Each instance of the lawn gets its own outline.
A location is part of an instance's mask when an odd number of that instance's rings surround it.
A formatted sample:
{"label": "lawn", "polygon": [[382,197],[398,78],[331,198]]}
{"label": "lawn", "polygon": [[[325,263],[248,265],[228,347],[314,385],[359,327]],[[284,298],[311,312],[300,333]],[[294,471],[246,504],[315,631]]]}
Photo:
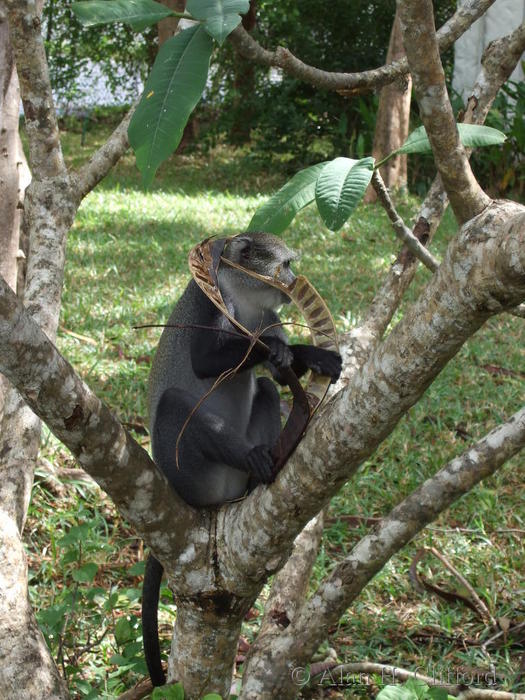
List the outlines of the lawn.
{"label": "lawn", "polygon": [[[247,152],[218,148],[205,155],[178,155],[162,167],[151,191],[144,191],[129,154],[114,171],[84,202],[68,239],[66,277],[57,346],[90,385],[147,448],[145,383],[160,329],[133,329],[135,325],[163,323],[188,281],[187,252],[196,242],[210,235],[227,235],[244,230],[257,206],[287,179],[281,168],[255,162]],[[442,676],[494,671],[501,689],[525,692],[525,679],[519,679],[520,660],[525,650],[525,586],[523,456],[516,458],[464,498],[387,564],[336,627],[318,655],[348,662],[363,660],[379,661]],[[68,481],[66,490],[58,490],[39,473],[26,528],[31,597],[47,640],[70,685],[73,698],[115,698],[146,673],[141,647],[140,592],[144,551],[141,543],[97,487],[78,479]],[[318,581],[346,554],[372,523],[427,477],[521,406],[525,392],[525,321],[506,314],[487,323],[449,365],[369,461],[333,501],[313,578]],[[326,230],[313,210],[305,210],[284,235],[287,243],[302,253],[296,269],[308,275],[329,304],[340,332],[357,325],[398,248],[381,207],[361,206],[339,234]],[[408,570],[415,553],[422,546],[435,547],[459,569],[503,626],[522,623],[521,631],[498,636],[463,603],[445,601],[413,587]],[[105,135],[102,128],[88,133],[85,147],[77,133],[65,133],[66,157],[71,164],[83,162]],[[466,594],[436,560],[425,559],[418,570],[434,583]],[[61,467],[74,467],[73,458],[45,431],[43,457]],[[305,698],[369,696],[370,687],[357,685],[347,689],[305,691]],[[166,655],[174,613],[168,588],[163,589],[161,628]],[[437,235],[434,252],[441,255],[456,226],[449,211]],[[407,196],[398,205],[407,222],[415,215],[419,201]],[[405,303],[416,297],[431,273],[420,269]],[[259,623],[259,602],[243,633],[249,642]]]}

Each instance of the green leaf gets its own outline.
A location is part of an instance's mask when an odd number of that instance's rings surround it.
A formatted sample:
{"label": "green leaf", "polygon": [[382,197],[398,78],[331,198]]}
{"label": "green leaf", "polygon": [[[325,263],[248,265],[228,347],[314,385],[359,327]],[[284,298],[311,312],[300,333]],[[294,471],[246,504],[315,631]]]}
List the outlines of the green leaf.
{"label": "green leaf", "polygon": [[60,538],[57,543],[60,547],[64,547],[73,544],[77,543],[86,539],[90,531],[90,524],[83,524],[81,525],[77,525],[71,526],[67,534]]}
{"label": "green leaf", "polygon": [[407,688],[411,690],[418,700],[422,700],[427,697],[429,686],[423,681],[419,679],[415,678],[409,678],[404,685]]}
{"label": "green leaf", "polygon": [[137,32],[146,27],[157,22],[166,17],[173,15],[173,12],[163,5],[152,0],[81,0],[72,4],[72,10],[83,25],[88,26],[111,22],[122,22],[130,24]]}
{"label": "green leaf", "polygon": [[427,696],[431,698],[431,700],[448,700],[448,694],[446,689],[441,687],[434,686],[428,689]]}
{"label": "green leaf", "polygon": [[120,617],[117,621],[115,627],[114,633],[117,643],[122,645],[127,641],[131,639],[133,635],[133,630],[131,625],[129,621],[126,617]]}
{"label": "green leaf", "polygon": [[187,10],[194,18],[205,21],[204,27],[207,33],[221,45],[225,39],[241,21],[240,14],[245,14],[249,9],[249,0],[188,0],[187,5]]}
{"label": "green leaf", "polygon": [[184,700],[184,691],[183,686],[179,683],[171,685],[167,685],[160,687],[155,688],[152,694],[152,700]]}
{"label": "green leaf", "polygon": [[315,192],[316,203],[321,217],[328,228],[335,231],[341,228],[364,195],[373,173],[374,159],[369,157],[358,160],[340,157],[328,163],[323,170],[317,181]]}
{"label": "green leaf", "polygon": [[72,578],[77,582],[82,583],[91,582],[94,578],[99,568],[97,564],[93,563],[87,563],[72,572]]}
{"label": "green leaf", "polygon": [[[495,128],[479,125],[458,123],[457,126],[459,133],[460,139],[464,146],[470,148],[489,146],[503,143],[506,139],[505,134]],[[431,147],[424,126],[420,126],[411,133],[401,148],[394,153],[431,153]]]}
{"label": "green leaf", "polygon": [[221,696],[215,693],[210,693],[212,694],[208,694],[202,697],[201,700],[222,700]]}
{"label": "green leaf", "polygon": [[383,688],[376,696],[376,700],[416,700],[416,697],[410,688],[403,686],[388,685]]}
{"label": "green leaf", "polygon": [[128,570],[128,574],[132,576],[143,576],[145,571],[145,561],[143,560],[137,562],[131,566]]}
{"label": "green leaf", "polygon": [[150,185],[160,164],[176,149],[181,140],[184,128],[190,115],[201,96],[205,86],[213,43],[211,39],[201,26],[195,26],[181,32],[167,41],[161,46],[151,73],[148,79],[140,102],[132,118],[128,131],[129,142],[136,155],[137,166],[142,174],[143,182],[146,186]]}
{"label": "green leaf", "polygon": [[312,202],[315,198],[315,186],[318,178],[327,162],[322,162],[309,167],[298,172],[275,194],[257,210],[248,227],[252,231],[263,231],[278,234],[285,230],[293,219],[297,212]]}

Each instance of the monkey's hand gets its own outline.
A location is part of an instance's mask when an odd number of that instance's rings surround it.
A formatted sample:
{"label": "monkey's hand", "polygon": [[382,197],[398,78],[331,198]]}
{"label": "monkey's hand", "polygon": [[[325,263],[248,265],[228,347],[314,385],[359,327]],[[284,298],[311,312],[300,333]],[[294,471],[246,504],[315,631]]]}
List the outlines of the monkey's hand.
{"label": "monkey's hand", "polygon": [[268,360],[272,365],[278,369],[285,369],[291,367],[294,359],[294,356],[289,346],[284,342],[278,338],[273,336],[263,336],[261,339],[270,349]]}
{"label": "monkey's hand", "polygon": [[331,383],[335,383],[339,378],[342,368],[342,356],[337,352],[316,347],[312,348],[313,352],[308,367],[315,372],[322,375],[329,376],[331,379]]}
{"label": "monkey's hand", "polygon": [[274,477],[273,472],[274,463],[268,446],[264,445],[257,445],[251,449],[246,458],[247,469],[251,475],[253,475],[258,482],[263,483],[271,483]]}
{"label": "monkey's hand", "polygon": [[340,354],[334,351],[307,345],[298,344],[291,347],[293,358],[292,368],[298,377],[302,376],[309,368],[319,374],[331,377],[331,383],[335,383],[340,375],[342,367],[342,359]]}

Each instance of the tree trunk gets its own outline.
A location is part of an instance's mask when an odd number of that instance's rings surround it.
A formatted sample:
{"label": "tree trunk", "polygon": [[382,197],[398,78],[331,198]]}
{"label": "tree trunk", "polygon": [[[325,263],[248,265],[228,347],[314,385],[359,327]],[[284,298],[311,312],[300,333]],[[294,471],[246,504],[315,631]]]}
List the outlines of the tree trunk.
{"label": "tree trunk", "polygon": [[[401,146],[408,136],[411,98],[411,77],[408,73],[403,79],[392,83],[381,89],[374,137],[374,141],[372,153],[376,160],[380,160]],[[379,169],[386,186],[390,189],[398,189],[407,186],[407,155],[396,155]],[[386,63],[390,63],[405,57],[405,53],[399,19],[396,13],[391,33]],[[376,193],[370,186],[365,198],[366,203],[376,201]]]}
{"label": "tree trunk", "polygon": [[[0,220],[2,224],[0,231],[0,274],[15,291],[17,290],[17,260],[21,214],[20,202],[23,191],[21,180],[24,173],[25,160],[20,147],[18,132],[20,93],[13,52],[11,47],[6,19],[0,13]],[[4,377],[0,376],[0,422],[3,415],[7,382]]]}
{"label": "tree trunk", "polygon": [[242,621],[253,602],[253,598],[239,598],[233,595],[219,594],[213,598],[190,599],[183,601],[177,599],[177,615],[169,662],[169,678],[180,680],[185,690],[185,698],[198,700],[205,693],[216,692],[222,697],[229,697],[233,671]]}

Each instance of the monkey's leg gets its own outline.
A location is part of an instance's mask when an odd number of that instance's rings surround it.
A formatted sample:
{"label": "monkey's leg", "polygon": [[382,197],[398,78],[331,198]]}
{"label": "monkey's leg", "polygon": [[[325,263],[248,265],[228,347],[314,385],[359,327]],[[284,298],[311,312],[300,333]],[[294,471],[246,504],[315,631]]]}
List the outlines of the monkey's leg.
{"label": "monkey's leg", "polygon": [[[253,474],[261,481],[268,482],[271,478],[272,461],[269,452],[270,444],[262,446],[253,442],[241,431],[229,422],[229,416],[220,416],[202,405],[194,410],[200,397],[182,389],[172,388],[165,391],[159,402],[152,436],[153,454],[156,463],[182,498],[191,505],[202,506],[224,502],[241,496],[247,489],[248,475]],[[177,464],[177,440],[184,426],[179,444],[179,459]],[[189,421],[183,426],[190,415]]]}
{"label": "monkey's leg", "polygon": [[[257,380],[257,392],[253,402],[251,415],[247,433],[249,441],[256,445],[267,445],[271,446],[275,445],[281,431],[280,404],[280,397],[276,387],[270,379],[266,377],[262,377]],[[255,476],[251,474],[248,487],[250,491],[262,481]]]}
{"label": "monkey's leg", "polygon": [[280,406],[280,396],[273,382],[267,377],[260,377],[257,381],[257,392],[254,399],[247,432],[248,438],[252,444],[265,444],[273,446],[276,442],[281,431]]}

